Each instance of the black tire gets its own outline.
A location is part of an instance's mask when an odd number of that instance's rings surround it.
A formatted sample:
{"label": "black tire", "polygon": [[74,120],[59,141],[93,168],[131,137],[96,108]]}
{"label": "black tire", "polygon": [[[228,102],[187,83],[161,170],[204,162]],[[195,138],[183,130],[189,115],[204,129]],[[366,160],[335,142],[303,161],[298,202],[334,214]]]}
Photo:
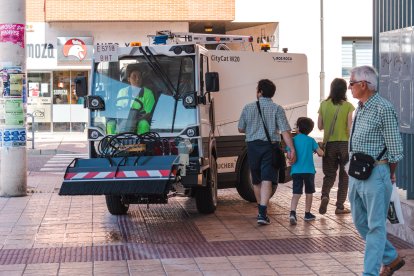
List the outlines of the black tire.
{"label": "black tire", "polygon": [[[238,182],[236,186],[237,191],[242,198],[247,201],[252,202],[256,202],[256,198],[254,193],[253,186],[251,179],[250,171],[247,159],[247,157],[246,157],[241,167],[240,178],[239,184]],[[278,185],[274,185],[272,188],[272,195],[270,196],[273,196],[276,191]]]}
{"label": "black tire", "polygon": [[212,213],[216,210],[217,206],[217,167],[217,163],[215,158],[213,158],[210,167],[207,177],[207,187],[201,187],[197,188],[195,196],[197,210],[203,214],[208,214]]}
{"label": "black tire", "polygon": [[117,196],[107,195],[105,196],[106,200],[106,203],[108,211],[113,215],[126,215],[129,208],[129,204],[126,204],[122,202],[122,200],[121,196]]}

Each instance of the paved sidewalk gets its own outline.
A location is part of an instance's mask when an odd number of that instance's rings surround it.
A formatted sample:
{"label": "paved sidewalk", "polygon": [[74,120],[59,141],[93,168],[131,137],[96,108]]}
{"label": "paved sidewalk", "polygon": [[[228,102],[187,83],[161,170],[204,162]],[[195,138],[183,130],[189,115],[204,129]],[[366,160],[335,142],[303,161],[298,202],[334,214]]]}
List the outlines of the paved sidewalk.
{"label": "paved sidewalk", "polygon": [[[29,172],[28,183],[30,190],[29,196],[17,198],[0,198],[0,275],[339,275],[361,275],[363,259],[364,243],[357,234],[350,215],[335,216],[335,197],[331,200],[327,214],[323,216],[318,214],[318,210],[322,177],[319,158],[317,159],[316,192],[312,211],[317,217],[315,221],[307,222],[303,220],[304,198],[301,198],[298,210],[298,224],[290,227],[288,218],[291,195],[291,183],[280,185],[271,202],[269,213],[272,223],[268,226],[258,226],[255,219],[256,206],[241,199],[234,189],[219,190],[218,210],[212,215],[198,215],[193,198],[172,198],[167,205],[132,205],[127,216],[113,216],[107,213],[104,196],[60,197],[58,193],[64,172],[43,172],[40,165]],[[42,135],[36,147],[46,150],[29,156],[29,162],[51,157],[44,153],[86,153],[86,137],[82,135],[52,134]],[[394,275],[414,275],[414,246],[390,235],[401,255],[406,256],[407,264]],[[334,188],[331,196],[337,194]]]}
{"label": "paved sidewalk", "polygon": [[[56,132],[52,133],[48,132],[36,132],[34,135],[34,149],[32,149],[32,142],[30,141],[27,142],[27,146],[28,154],[35,155],[49,155],[59,153],[83,153],[87,153],[87,144],[86,142],[87,136],[86,132]],[[32,138],[30,132],[29,137]]]}

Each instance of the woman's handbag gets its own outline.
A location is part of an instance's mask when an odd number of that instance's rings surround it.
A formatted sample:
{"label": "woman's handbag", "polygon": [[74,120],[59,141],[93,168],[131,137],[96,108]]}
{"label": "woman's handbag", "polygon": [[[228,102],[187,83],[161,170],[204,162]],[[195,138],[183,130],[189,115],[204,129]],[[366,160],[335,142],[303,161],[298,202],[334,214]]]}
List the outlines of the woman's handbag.
{"label": "woman's handbag", "polygon": [[272,164],[275,169],[280,169],[286,167],[286,162],[284,153],[280,147],[279,143],[274,143],[276,144],[272,144]]}
{"label": "woman's handbag", "polygon": [[330,127],[330,130],[326,139],[326,142],[324,139],[324,142],[319,142],[318,144],[321,149],[325,152],[327,143],[328,143],[330,137],[333,133],[334,131],[334,127],[336,123],[337,118],[341,105],[338,105],[338,106],[334,115],[334,117]]}
{"label": "woman's handbag", "polygon": [[266,136],[268,140],[271,145],[272,155],[272,165],[275,169],[279,171],[279,183],[283,183],[287,182],[288,175],[286,175],[286,167],[287,169],[286,159],[283,151],[280,146],[280,143],[272,143],[270,137],[269,133],[263,118],[260,106],[259,101],[256,102],[259,112],[260,116],[262,120]]}

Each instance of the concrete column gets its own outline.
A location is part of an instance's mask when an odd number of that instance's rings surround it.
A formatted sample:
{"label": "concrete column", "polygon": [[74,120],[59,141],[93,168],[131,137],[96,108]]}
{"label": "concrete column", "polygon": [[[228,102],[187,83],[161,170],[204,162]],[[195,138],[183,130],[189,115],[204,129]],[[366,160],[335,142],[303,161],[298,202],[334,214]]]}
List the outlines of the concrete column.
{"label": "concrete column", "polygon": [[26,111],[26,60],[25,37],[26,7],[25,0],[1,0],[0,17],[0,132],[1,136],[0,153],[0,196],[26,196],[27,182],[26,132],[26,121],[25,117]]}

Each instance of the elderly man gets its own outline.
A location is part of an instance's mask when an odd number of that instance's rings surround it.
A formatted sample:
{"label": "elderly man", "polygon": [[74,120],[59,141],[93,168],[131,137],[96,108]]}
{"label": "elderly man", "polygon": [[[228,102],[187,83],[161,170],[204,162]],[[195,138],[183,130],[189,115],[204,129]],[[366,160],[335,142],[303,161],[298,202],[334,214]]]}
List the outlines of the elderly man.
{"label": "elderly man", "polygon": [[[358,107],[353,121],[350,142],[350,149],[351,163],[353,153],[362,153],[370,156],[376,160],[371,174],[368,179],[364,180],[357,179],[350,174],[349,185],[349,198],[353,220],[358,231],[366,242],[364,261],[364,270],[363,275],[378,275],[384,276],[391,275],[405,264],[404,259],[400,257],[392,244],[387,240],[386,225],[387,212],[392,191],[392,183],[396,180],[395,171],[398,161],[403,158],[403,151],[397,116],[392,104],[377,93],[378,75],[373,67],[365,66],[352,68],[349,84],[353,97],[359,100]],[[380,275],[381,262],[383,266]]]}

